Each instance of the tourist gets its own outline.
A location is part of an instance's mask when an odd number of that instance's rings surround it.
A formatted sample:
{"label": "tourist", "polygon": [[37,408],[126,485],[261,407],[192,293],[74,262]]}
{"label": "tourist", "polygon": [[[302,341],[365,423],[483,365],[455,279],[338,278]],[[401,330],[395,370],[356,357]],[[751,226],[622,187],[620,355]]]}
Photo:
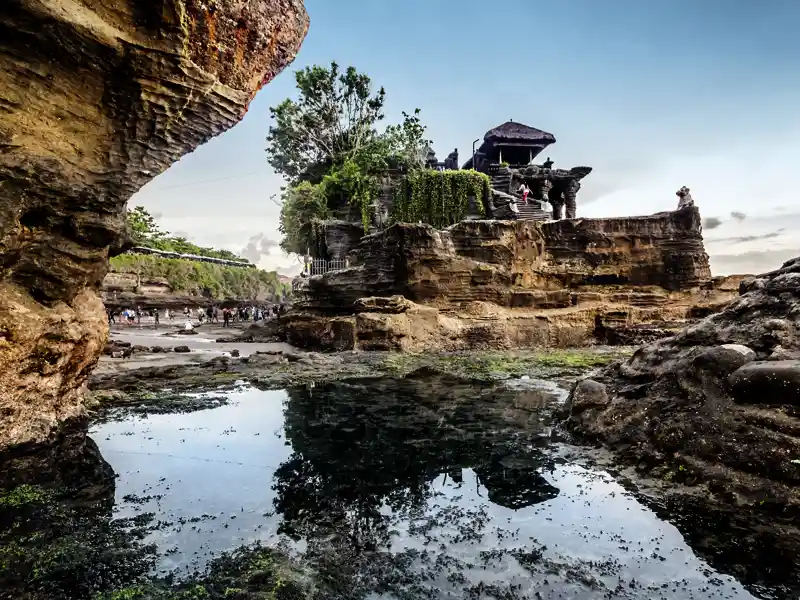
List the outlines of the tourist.
{"label": "tourist", "polygon": [[527,198],[530,192],[529,188],[525,182],[523,182],[521,186],[518,189],[518,193],[522,194],[522,199],[525,204],[527,205],[528,203]]}
{"label": "tourist", "polygon": [[230,311],[228,308],[224,308],[222,312],[223,312],[223,326],[225,327],[229,327],[230,321]]}
{"label": "tourist", "polygon": [[137,323],[140,327],[141,326],[141,322],[142,312],[141,306],[137,306],[136,311],[136,315]]}
{"label": "tourist", "polygon": [[159,312],[157,308],[152,309],[152,314],[154,321],[155,328],[159,326],[160,322]]}

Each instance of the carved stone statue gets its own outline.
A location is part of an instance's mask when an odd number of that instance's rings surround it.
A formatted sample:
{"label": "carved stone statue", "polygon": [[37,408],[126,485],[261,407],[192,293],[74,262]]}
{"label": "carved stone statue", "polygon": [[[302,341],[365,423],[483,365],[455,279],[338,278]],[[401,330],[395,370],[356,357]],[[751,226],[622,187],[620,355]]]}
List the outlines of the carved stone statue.
{"label": "carved stone statue", "polygon": [[694,206],[694,202],[692,197],[690,193],[690,189],[686,186],[682,186],[675,194],[679,197],[678,210],[685,209],[683,208]]}
{"label": "carved stone statue", "polygon": [[433,149],[429,146],[427,149],[425,163],[428,168],[435,168],[438,164],[438,160],[435,153]]}
{"label": "carved stone statue", "polygon": [[456,170],[459,168],[458,163],[458,152],[457,148],[447,156],[444,162],[445,169],[452,170]]}

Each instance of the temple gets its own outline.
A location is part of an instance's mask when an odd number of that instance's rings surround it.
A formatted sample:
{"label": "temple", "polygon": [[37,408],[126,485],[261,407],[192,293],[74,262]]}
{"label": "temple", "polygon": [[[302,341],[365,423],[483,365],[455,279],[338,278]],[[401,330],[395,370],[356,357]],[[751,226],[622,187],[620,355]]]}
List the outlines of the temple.
{"label": "temple", "polygon": [[490,130],[484,135],[483,142],[474,155],[463,165],[463,169],[475,169],[481,172],[489,172],[493,166],[502,166],[519,167],[532,164],[534,159],[547,147],[556,141],[553,134],[511,120]]}

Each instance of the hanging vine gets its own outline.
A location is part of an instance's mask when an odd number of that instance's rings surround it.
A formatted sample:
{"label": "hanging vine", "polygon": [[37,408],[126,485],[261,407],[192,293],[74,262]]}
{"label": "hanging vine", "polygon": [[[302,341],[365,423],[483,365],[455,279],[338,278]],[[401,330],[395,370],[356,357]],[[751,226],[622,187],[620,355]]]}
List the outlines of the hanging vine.
{"label": "hanging vine", "polygon": [[462,220],[469,212],[470,198],[474,198],[475,208],[479,214],[484,215],[484,198],[487,197],[490,179],[487,175],[471,170],[456,170],[438,171],[427,169],[409,172],[396,188],[391,217],[392,222],[421,222],[430,224],[438,228],[446,227]]}

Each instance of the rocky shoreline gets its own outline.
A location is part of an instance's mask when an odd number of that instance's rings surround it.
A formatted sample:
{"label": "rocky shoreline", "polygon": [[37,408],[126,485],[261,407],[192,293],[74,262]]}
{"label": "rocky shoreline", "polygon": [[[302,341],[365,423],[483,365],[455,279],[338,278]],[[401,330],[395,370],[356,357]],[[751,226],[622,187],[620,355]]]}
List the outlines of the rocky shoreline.
{"label": "rocky shoreline", "polygon": [[[665,499],[689,499],[719,509],[740,524],[741,538],[736,542],[742,552],[767,551],[784,562],[775,565],[797,564],[794,553],[800,545],[800,490],[800,422],[798,411],[800,396],[800,259],[794,259],[776,270],[742,282],[740,297],[720,311],[668,338],[638,348],[631,357],[607,367],[576,383],[565,406],[567,429],[581,441],[601,444],[612,452],[615,460],[634,466],[638,480],[666,482],[661,487]],[[796,586],[800,579],[793,566],[785,576]]]}

